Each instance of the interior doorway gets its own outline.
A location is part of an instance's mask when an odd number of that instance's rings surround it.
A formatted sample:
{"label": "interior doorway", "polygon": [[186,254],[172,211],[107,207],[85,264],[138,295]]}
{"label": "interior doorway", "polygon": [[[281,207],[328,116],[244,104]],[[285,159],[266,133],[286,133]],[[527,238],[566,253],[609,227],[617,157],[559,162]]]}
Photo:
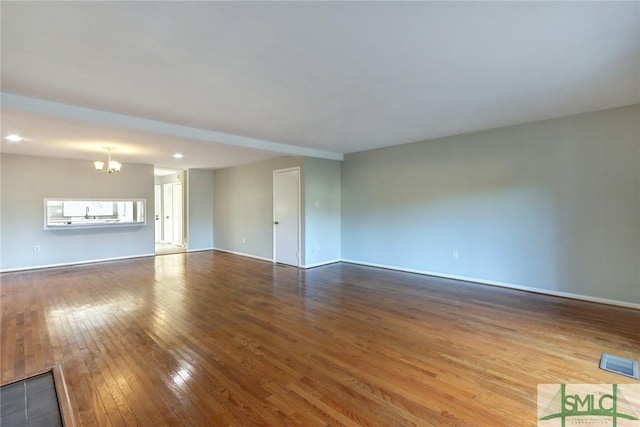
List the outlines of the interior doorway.
{"label": "interior doorway", "polygon": [[300,167],[286,169],[275,170],[273,177],[273,200],[274,212],[273,217],[274,227],[273,231],[274,241],[273,245],[274,257],[274,262],[300,267]]}
{"label": "interior doorway", "polygon": [[154,192],[155,200],[155,254],[177,253],[186,251],[186,243],[184,240],[184,230],[185,226],[184,221],[184,199],[185,195],[183,181],[184,175],[184,171],[176,172],[162,175],[158,173],[156,168]]}

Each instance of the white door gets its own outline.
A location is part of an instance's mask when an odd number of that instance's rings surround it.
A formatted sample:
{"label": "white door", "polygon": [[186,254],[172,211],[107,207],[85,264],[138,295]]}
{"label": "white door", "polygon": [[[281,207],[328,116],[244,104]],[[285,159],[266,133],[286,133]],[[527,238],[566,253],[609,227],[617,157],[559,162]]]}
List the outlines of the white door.
{"label": "white door", "polygon": [[168,183],[163,185],[163,236],[162,241],[167,242],[172,242],[173,238],[173,183]]}
{"label": "white door", "polygon": [[159,243],[162,239],[162,224],[161,220],[162,216],[162,192],[161,185],[154,185],[154,210],[155,218],[154,222],[155,228],[155,241]]}
{"label": "white door", "polygon": [[182,183],[173,183],[173,235],[172,242],[174,245],[183,246],[183,198]]}
{"label": "white door", "polygon": [[300,172],[299,168],[274,171],[274,258],[275,262],[296,266],[299,266],[300,201],[299,178]]}

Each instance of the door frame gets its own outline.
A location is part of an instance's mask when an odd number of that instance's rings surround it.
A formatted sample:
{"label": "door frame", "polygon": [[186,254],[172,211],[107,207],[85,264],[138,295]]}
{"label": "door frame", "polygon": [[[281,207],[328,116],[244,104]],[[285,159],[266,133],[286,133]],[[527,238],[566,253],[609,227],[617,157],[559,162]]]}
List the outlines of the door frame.
{"label": "door frame", "polygon": [[163,218],[162,211],[163,213],[162,204],[163,200],[162,193],[163,189],[161,184],[154,184],[154,233],[155,235],[154,240],[156,244],[162,242],[163,232]]}
{"label": "door frame", "polygon": [[281,173],[294,171],[298,172],[298,227],[298,240],[297,261],[297,265],[294,267],[300,268],[301,264],[302,253],[301,224],[302,220],[301,203],[302,203],[301,196],[301,183],[302,179],[300,166],[274,170],[273,169],[272,180],[272,228],[273,236],[272,234],[273,248],[273,264],[277,263],[277,236],[275,220],[276,221],[275,203],[276,193],[275,188],[276,184],[275,182],[277,173]]}
{"label": "door frame", "polygon": [[[177,246],[184,247],[184,215],[184,207],[185,203],[184,198],[184,187],[182,181],[174,182],[172,188],[172,218],[173,222],[172,227],[172,234],[171,243]],[[179,235],[179,239],[176,239],[176,235]],[[175,191],[179,188],[179,192]]]}
{"label": "door frame", "polygon": [[[186,195],[186,186],[183,180],[172,182],[167,182],[159,184],[154,184],[161,187],[162,198],[161,205],[162,239],[158,242],[163,243],[169,243],[175,246],[179,246],[186,249],[187,245],[185,242],[187,223],[185,208],[187,206]],[[179,239],[175,239],[177,234]],[[176,192],[179,187],[180,191]]]}
{"label": "door frame", "polygon": [[[173,214],[173,182],[167,183],[162,183],[162,198],[163,196],[162,205],[162,229],[162,242],[167,243],[173,243],[173,221],[174,223]],[[169,225],[171,227],[170,234],[168,231]]]}

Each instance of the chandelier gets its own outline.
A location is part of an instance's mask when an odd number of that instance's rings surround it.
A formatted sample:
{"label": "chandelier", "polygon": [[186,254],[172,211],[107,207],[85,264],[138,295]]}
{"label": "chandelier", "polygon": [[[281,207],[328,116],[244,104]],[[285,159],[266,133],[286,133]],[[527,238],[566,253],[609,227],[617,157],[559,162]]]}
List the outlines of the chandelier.
{"label": "chandelier", "polygon": [[122,165],[119,161],[111,160],[111,151],[116,149],[113,147],[101,147],[108,152],[108,158],[107,162],[101,161],[93,161],[96,171],[101,172],[116,173],[120,171]]}

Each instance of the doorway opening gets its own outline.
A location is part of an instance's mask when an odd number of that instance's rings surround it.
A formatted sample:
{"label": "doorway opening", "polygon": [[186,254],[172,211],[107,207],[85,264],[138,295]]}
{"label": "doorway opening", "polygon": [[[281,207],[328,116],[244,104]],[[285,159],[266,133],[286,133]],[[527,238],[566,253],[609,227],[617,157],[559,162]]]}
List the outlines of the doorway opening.
{"label": "doorway opening", "polygon": [[155,228],[155,254],[161,254],[178,253],[185,252],[187,248],[184,236],[185,225],[184,220],[185,216],[184,211],[185,204],[184,200],[185,196],[184,179],[184,171],[167,170],[156,168],[155,173],[154,198],[155,200],[154,206],[155,210],[154,224]]}

